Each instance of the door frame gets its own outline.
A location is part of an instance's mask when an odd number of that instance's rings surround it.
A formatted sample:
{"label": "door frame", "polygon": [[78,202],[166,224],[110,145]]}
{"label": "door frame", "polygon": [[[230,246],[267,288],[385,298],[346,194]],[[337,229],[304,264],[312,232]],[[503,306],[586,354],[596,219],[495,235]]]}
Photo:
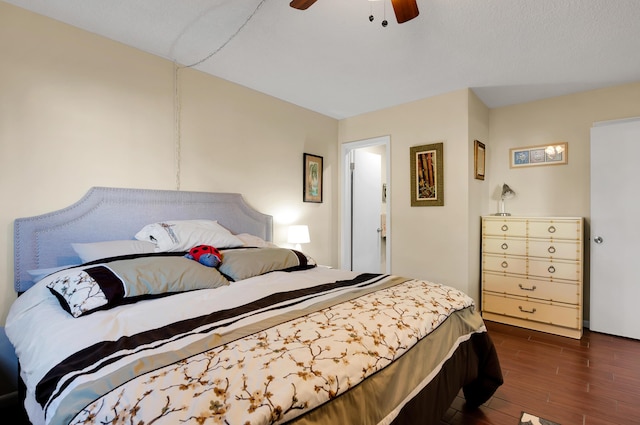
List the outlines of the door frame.
{"label": "door frame", "polygon": [[340,244],[341,249],[340,264],[340,268],[350,270],[351,266],[351,168],[351,157],[354,150],[376,146],[385,145],[386,186],[387,190],[386,199],[386,250],[385,254],[386,258],[386,273],[391,275],[391,197],[390,184],[391,169],[390,136],[387,135],[358,141],[348,142],[341,145],[342,202]]}

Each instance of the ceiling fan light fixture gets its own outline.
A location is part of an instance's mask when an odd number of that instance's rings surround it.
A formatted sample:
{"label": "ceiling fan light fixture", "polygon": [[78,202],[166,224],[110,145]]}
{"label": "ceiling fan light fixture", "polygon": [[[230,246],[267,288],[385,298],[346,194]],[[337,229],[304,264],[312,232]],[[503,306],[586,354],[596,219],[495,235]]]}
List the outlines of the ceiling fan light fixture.
{"label": "ceiling fan light fixture", "polygon": [[391,0],[392,5],[395,13],[398,24],[401,24],[415,18],[419,15],[419,12],[417,4],[417,0]]}
{"label": "ceiling fan light fixture", "polygon": [[293,0],[289,3],[291,7],[299,10],[305,10],[316,2],[316,0]]}
{"label": "ceiling fan light fixture", "polygon": [[[391,0],[397,22],[400,24],[408,21],[418,16],[419,12],[417,4],[417,0]],[[289,3],[291,7],[300,10],[305,10],[315,3],[318,0],[293,0]],[[382,27],[386,27],[388,23],[386,16],[382,23]],[[375,19],[372,13],[369,17],[370,23]],[[381,0],[367,0],[370,2],[383,1]]]}

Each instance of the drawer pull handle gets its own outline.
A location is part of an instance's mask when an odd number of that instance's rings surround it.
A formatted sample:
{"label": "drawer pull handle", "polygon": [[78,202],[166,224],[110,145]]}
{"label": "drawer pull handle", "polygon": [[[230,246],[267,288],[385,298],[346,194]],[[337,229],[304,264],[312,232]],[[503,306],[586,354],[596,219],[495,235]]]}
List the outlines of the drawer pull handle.
{"label": "drawer pull handle", "polygon": [[503,250],[507,250],[508,249],[508,245],[507,243],[503,243],[501,246],[501,247]]}
{"label": "drawer pull handle", "polygon": [[502,231],[507,231],[509,229],[507,225],[505,223],[501,228]]}
{"label": "drawer pull handle", "polygon": [[521,312],[526,313],[532,314],[536,312],[536,309],[534,308],[530,310],[527,310],[525,309],[521,306],[518,307]]}
{"label": "drawer pull handle", "polygon": [[556,231],[556,229],[553,225],[549,227],[548,230],[549,233],[555,233]]}
{"label": "drawer pull handle", "polygon": [[554,266],[549,266],[548,270],[550,274],[551,273],[555,273],[556,270]]}
{"label": "drawer pull handle", "polygon": [[556,250],[554,246],[550,246],[548,249],[548,252],[552,254],[556,252]]}
{"label": "drawer pull handle", "polygon": [[535,285],[530,288],[525,287],[521,284],[519,284],[520,289],[527,291],[534,291],[536,290],[536,286]]}
{"label": "drawer pull handle", "polygon": [[508,268],[508,263],[505,261],[504,260],[501,264],[502,268]]}

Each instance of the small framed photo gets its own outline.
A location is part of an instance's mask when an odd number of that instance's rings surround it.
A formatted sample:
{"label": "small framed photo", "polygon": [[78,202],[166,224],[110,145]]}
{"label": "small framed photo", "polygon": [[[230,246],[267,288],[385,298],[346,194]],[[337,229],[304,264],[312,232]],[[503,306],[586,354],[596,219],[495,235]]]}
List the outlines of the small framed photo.
{"label": "small framed photo", "polygon": [[485,145],[476,139],[474,142],[474,167],[475,179],[484,180],[485,178]]}
{"label": "small framed photo", "polygon": [[304,153],[303,158],[303,202],[323,203],[323,157],[315,155]]}
{"label": "small framed photo", "polygon": [[558,142],[552,144],[510,149],[510,168],[516,168],[533,166],[552,165],[562,165],[568,163],[568,142]]}
{"label": "small framed photo", "polygon": [[410,150],[411,187],[411,206],[444,206],[443,156],[443,142],[433,144],[411,147]]}

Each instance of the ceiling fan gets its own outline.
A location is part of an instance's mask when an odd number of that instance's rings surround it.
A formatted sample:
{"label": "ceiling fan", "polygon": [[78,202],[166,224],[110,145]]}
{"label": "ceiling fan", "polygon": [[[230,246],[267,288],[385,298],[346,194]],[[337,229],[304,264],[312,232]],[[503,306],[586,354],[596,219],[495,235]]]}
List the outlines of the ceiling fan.
{"label": "ceiling fan", "polygon": [[[417,0],[391,0],[398,24],[406,22],[418,16],[419,12],[417,4]],[[318,0],[292,0],[289,5],[296,9],[305,10],[316,2]]]}

